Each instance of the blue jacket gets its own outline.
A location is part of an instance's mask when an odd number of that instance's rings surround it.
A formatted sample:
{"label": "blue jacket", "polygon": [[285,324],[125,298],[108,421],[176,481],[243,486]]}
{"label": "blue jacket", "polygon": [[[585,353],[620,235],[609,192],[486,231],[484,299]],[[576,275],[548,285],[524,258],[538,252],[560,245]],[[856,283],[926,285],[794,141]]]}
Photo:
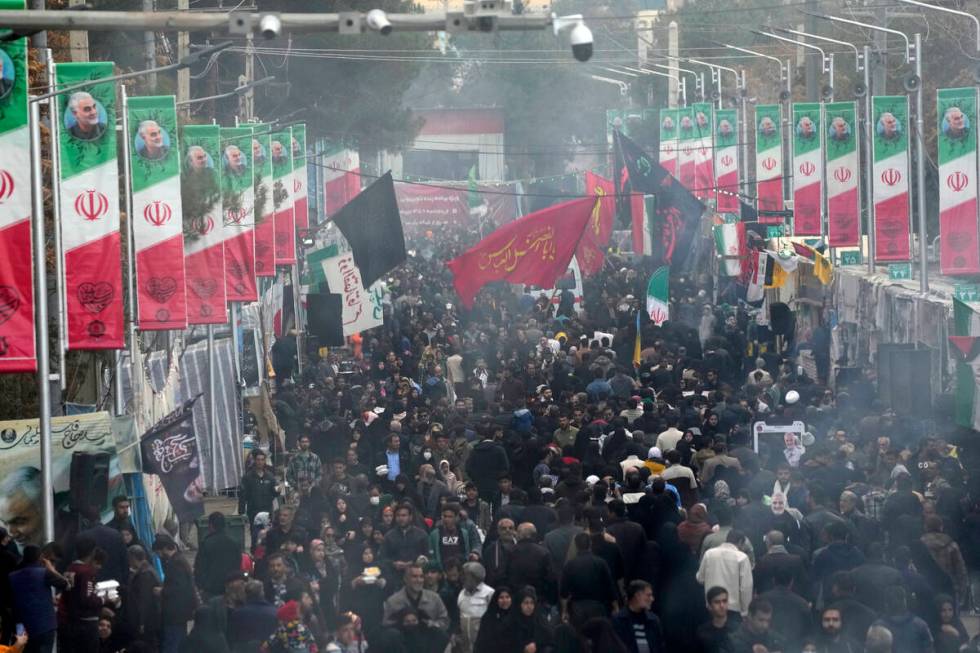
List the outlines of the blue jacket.
{"label": "blue jacket", "polygon": [[27,632],[33,634],[42,634],[56,630],[57,624],[54,605],[51,599],[51,587],[64,590],[68,585],[66,580],[39,564],[34,566],[26,567],[10,574],[9,579],[14,598],[14,608],[15,622],[23,624]]}

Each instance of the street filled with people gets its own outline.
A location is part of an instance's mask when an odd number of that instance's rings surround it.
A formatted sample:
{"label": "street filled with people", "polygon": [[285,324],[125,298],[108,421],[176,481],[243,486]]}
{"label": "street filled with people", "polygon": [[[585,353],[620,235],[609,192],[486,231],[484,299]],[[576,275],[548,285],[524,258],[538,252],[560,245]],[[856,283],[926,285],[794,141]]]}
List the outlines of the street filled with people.
{"label": "street filled with people", "polygon": [[[675,319],[655,327],[639,305],[650,270],[610,252],[601,273],[586,279],[581,302],[568,288],[537,296],[521,288],[496,283],[480,294],[472,311],[458,308],[445,262],[464,248],[461,234],[413,234],[409,262],[389,275],[385,324],[352,340],[350,346],[305,359],[302,374],[277,348],[274,409],[285,438],[250,449],[237,495],[237,510],[213,511],[189,543],[162,532],[142,543],[131,522],[129,497],[115,498],[113,519],[103,526],[93,514],[68,546],[19,547],[2,531],[0,597],[3,650],[84,653],[152,652],[617,653],[699,652],[710,653],[945,653],[978,649],[962,619],[975,613],[980,575],[980,487],[970,468],[978,453],[970,437],[930,414],[900,419],[877,402],[868,376],[830,388],[825,365],[808,375],[796,356],[821,334],[776,337],[753,306],[710,304],[711,290],[692,277],[672,287]],[[760,439],[753,426],[760,421],[778,435]]]}

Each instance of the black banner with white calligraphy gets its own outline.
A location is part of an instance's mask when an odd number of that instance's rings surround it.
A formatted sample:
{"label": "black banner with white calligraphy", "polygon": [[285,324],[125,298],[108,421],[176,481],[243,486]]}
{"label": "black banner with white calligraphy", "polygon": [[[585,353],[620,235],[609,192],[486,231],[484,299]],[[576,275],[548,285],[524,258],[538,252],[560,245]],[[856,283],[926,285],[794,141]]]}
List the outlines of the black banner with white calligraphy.
{"label": "black banner with white calligraphy", "polygon": [[202,395],[198,395],[164,418],[141,438],[141,450],[144,473],[156,474],[160,477],[174,511],[182,522],[193,520],[204,514],[203,492],[204,481],[193,421],[193,406]]}

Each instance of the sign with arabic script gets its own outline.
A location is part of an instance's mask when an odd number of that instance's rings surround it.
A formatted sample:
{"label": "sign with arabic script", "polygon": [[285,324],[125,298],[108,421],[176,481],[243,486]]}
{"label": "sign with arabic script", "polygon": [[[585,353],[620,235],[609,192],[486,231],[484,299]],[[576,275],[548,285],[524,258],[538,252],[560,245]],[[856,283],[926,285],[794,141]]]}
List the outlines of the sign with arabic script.
{"label": "sign with arabic script", "polygon": [[352,252],[348,252],[322,261],[321,266],[331,293],[342,295],[342,315],[344,336],[349,336],[383,325],[383,286],[381,281],[376,282],[369,290],[364,288],[359,270],[354,261]]}
{"label": "sign with arabic script", "polygon": [[[25,518],[33,525],[33,515],[37,515],[38,528],[19,531],[16,538],[19,545],[43,544],[43,531],[40,527],[41,504],[39,499],[30,499],[30,504],[4,501],[4,497],[11,496],[16,487],[34,483],[40,484],[40,433],[38,419],[0,421],[0,520],[10,524],[11,519]],[[116,457],[116,444],[112,430],[112,417],[107,411],[70,416],[52,418],[52,481],[55,497],[55,508],[60,512],[67,508],[72,455],[78,452],[92,454],[107,453],[112,457],[110,465],[110,497],[124,491]]]}

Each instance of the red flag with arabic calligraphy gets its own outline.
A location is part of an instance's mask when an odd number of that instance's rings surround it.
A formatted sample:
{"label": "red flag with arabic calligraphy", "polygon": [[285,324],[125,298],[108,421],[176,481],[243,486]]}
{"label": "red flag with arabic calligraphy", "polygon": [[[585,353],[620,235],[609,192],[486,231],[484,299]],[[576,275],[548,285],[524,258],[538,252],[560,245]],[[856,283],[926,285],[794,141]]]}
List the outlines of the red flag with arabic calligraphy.
{"label": "red flag with arabic calligraphy", "polygon": [[602,268],[605,250],[611,236],[615,216],[614,185],[612,181],[590,172],[585,172],[586,195],[596,196],[589,222],[582,237],[575,254],[582,274],[587,277],[598,273]]}
{"label": "red flag with arabic calligraphy", "polygon": [[499,281],[550,288],[566,270],[591,219],[596,198],[585,197],[549,207],[526,216],[499,228],[469,250],[447,263],[454,276],[454,286],[464,306],[471,307],[478,291],[486,284]]}

